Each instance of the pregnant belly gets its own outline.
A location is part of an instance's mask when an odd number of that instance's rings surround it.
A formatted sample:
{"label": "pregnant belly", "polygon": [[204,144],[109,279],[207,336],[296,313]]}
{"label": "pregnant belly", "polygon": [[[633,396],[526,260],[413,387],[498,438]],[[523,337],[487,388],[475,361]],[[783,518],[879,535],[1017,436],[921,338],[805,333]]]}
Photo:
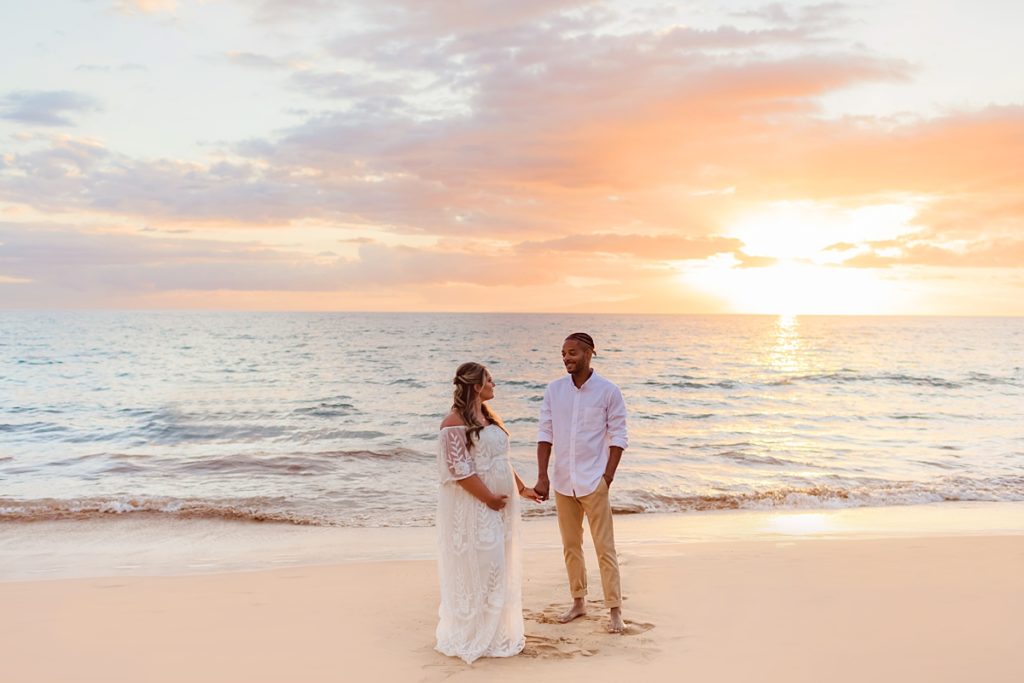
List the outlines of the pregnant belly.
{"label": "pregnant belly", "polygon": [[517,492],[510,464],[507,460],[502,459],[494,462],[488,470],[480,474],[481,478],[484,483],[493,493],[501,495],[512,495]]}

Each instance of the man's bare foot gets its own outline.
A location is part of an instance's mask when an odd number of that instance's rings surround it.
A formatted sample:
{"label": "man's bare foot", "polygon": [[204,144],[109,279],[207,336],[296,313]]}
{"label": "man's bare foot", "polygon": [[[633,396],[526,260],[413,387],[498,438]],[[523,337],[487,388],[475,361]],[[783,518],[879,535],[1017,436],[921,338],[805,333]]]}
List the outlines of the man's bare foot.
{"label": "man's bare foot", "polygon": [[625,628],[621,613],[621,607],[610,608],[610,619],[608,629],[609,633],[623,633]]}
{"label": "man's bare foot", "polygon": [[575,598],[572,606],[565,612],[560,615],[557,620],[560,623],[567,623],[575,619],[586,615],[586,608],[584,598]]}

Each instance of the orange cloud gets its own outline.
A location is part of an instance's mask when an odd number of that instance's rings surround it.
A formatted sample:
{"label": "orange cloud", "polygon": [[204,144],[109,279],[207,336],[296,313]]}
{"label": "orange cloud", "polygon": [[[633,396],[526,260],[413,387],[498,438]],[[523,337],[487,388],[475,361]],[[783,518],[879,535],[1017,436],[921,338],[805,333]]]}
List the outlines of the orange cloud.
{"label": "orange cloud", "polygon": [[902,244],[893,255],[879,253],[877,249],[882,248],[892,251],[891,244],[880,245],[875,243],[866,243],[867,252],[856,255],[841,262],[845,266],[868,268],[885,268],[897,265],[914,265],[950,267],[1015,268],[1024,267],[1024,240],[1000,240],[1002,241],[973,243],[963,248],[956,250],[925,243],[914,243]]}

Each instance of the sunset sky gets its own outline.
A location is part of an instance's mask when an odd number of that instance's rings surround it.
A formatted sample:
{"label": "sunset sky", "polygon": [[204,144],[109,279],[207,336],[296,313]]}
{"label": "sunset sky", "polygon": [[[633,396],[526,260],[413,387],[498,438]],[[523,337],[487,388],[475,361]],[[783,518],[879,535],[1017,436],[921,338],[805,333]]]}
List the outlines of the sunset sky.
{"label": "sunset sky", "polygon": [[1024,315],[1024,3],[992,0],[909,0],[856,3],[485,1],[181,0],[42,0],[4,4],[0,17],[0,308],[77,308]]}

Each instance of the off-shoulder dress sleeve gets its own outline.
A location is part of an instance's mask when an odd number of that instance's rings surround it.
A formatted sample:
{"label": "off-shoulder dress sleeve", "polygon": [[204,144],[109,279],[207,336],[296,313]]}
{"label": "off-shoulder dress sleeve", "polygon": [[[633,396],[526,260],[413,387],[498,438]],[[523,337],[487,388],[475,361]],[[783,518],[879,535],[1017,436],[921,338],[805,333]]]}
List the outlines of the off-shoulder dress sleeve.
{"label": "off-shoulder dress sleeve", "polygon": [[476,474],[475,462],[468,448],[465,426],[454,426],[441,429],[439,437],[439,451],[438,458],[439,472],[442,483],[464,479]]}

